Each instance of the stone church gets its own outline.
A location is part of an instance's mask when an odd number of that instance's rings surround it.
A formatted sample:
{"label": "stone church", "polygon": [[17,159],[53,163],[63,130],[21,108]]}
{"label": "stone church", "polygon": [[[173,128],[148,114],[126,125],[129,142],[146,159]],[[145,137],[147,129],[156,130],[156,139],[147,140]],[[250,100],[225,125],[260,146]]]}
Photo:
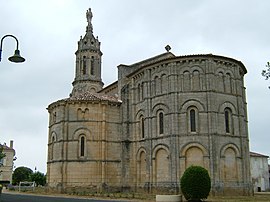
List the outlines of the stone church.
{"label": "stone church", "polygon": [[170,52],[170,47],[166,45],[166,52],[161,54],[130,65],[119,64],[118,69],[118,80],[104,87],[101,76],[102,64],[102,54],[98,37],[93,36],[92,13],[90,8],[86,14],[87,22],[86,33],[78,42],[78,48],[76,52],[75,76],[72,91],[68,98],[55,101],[48,106],[49,117],[47,179],[49,187],[63,192],[82,191],[115,191],[176,192],[180,190],[179,181],[186,168],[192,165],[200,165],[208,170],[211,178],[212,194],[234,194],[250,195],[252,190],[250,171],[247,108],[244,81],[244,75],[248,72],[242,62],[229,57],[207,54],[177,56]]}

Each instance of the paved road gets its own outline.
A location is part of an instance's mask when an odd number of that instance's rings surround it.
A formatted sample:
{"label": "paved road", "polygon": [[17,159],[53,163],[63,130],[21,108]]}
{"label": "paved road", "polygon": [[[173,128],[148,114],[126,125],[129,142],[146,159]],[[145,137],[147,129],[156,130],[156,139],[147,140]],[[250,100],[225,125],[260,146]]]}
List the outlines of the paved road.
{"label": "paved road", "polygon": [[[107,200],[89,199],[81,199],[75,198],[59,197],[45,196],[41,196],[22,194],[14,194],[2,193],[1,195],[0,202],[118,202],[121,200]],[[123,201],[122,201],[120,202],[125,202]]]}

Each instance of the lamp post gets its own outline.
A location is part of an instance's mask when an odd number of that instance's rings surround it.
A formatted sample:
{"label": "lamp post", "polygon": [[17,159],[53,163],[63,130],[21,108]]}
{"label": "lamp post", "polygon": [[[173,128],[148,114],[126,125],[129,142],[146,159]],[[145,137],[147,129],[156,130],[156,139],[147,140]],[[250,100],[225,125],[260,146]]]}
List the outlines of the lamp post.
{"label": "lamp post", "polygon": [[15,36],[11,35],[6,35],[2,37],[0,47],[0,63],[1,61],[2,50],[3,42],[4,38],[9,37],[11,37],[15,39],[17,44],[16,47],[16,51],[15,49],[14,55],[8,58],[9,61],[17,63],[21,63],[25,61],[25,60],[20,54],[20,52],[18,48],[19,46],[19,42],[17,38]]}

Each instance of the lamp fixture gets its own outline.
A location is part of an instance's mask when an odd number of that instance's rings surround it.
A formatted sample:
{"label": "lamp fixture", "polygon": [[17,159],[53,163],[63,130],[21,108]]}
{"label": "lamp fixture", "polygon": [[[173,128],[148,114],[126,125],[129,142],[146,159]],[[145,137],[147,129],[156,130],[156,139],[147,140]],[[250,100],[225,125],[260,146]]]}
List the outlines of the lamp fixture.
{"label": "lamp fixture", "polygon": [[0,47],[0,63],[1,61],[2,50],[3,42],[4,38],[9,37],[11,37],[15,39],[16,41],[16,49],[13,56],[9,57],[8,60],[12,62],[19,63],[21,63],[25,61],[25,57],[24,59],[20,54],[20,52],[18,48],[19,46],[19,42],[17,38],[15,36],[11,35],[6,35],[2,37]]}

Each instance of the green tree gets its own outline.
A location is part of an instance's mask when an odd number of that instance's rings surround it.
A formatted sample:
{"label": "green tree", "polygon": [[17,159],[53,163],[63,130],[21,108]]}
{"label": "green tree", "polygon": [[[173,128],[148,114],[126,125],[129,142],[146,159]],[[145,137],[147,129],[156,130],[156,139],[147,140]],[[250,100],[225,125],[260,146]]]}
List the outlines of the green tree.
{"label": "green tree", "polygon": [[34,173],[32,173],[31,177],[31,181],[34,181],[38,187],[39,184],[40,185],[44,186],[46,183],[46,175],[45,175],[42,173],[38,171]]}
{"label": "green tree", "polygon": [[[266,78],[264,79],[268,80],[270,77],[270,62],[267,62],[267,66],[266,64],[267,69],[262,71],[262,76]],[[270,86],[269,87],[270,89]]]}
{"label": "green tree", "polygon": [[[3,147],[4,146],[0,145],[0,163],[1,161],[5,156],[5,154],[3,152]],[[1,167],[1,163],[0,165]]]}
{"label": "green tree", "polygon": [[12,183],[16,185],[18,185],[20,182],[25,181],[31,181],[31,176],[33,172],[30,168],[24,167],[19,167],[15,169],[12,176]]}
{"label": "green tree", "polygon": [[[0,143],[0,167],[3,166],[3,162],[2,159],[6,156],[3,152],[3,147]],[[0,170],[0,175],[2,172],[2,170]],[[1,185],[1,184],[0,183],[0,185]],[[0,189],[1,189],[1,188],[0,187]]]}
{"label": "green tree", "polygon": [[186,200],[191,201],[201,201],[201,199],[207,199],[208,196],[211,188],[211,182],[210,177],[207,170],[204,168],[200,166],[190,166],[190,167],[186,169],[180,181],[180,184],[182,192]]}

